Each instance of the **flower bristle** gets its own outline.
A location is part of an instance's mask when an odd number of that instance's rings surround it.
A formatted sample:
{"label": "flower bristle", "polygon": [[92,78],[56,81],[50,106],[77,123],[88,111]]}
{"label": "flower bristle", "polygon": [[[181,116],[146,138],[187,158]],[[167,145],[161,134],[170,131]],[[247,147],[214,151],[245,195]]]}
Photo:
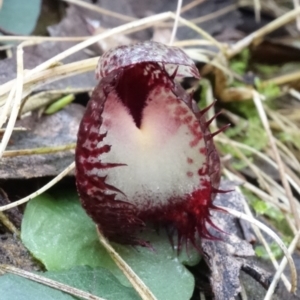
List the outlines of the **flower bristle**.
{"label": "flower bristle", "polygon": [[[150,245],[138,237],[138,231],[147,229],[148,223],[174,229],[178,235],[178,246],[181,247],[183,241],[190,241],[197,249],[197,238],[214,239],[206,225],[213,226],[210,217],[210,210],[214,208],[213,199],[219,191],[220,177],[220,159],[213,142],[213,136],[224,129],[211,133],[208,127],[212,120],[206,121],[206,113],[209,108],[199,111],[195,102],[175,80],[177,76],[187,75],[200,77],[193,62],[179,49],[152,42],[147,42],[129,46],[123,46],[104,54],[99,63],[97,71],[100,82],[94,90],[79,128],[76,152],[76,178],[78,191],[84,208],[107,238],[118,243],[146,246]],[[146,55],[149,49],[153,52]]]}

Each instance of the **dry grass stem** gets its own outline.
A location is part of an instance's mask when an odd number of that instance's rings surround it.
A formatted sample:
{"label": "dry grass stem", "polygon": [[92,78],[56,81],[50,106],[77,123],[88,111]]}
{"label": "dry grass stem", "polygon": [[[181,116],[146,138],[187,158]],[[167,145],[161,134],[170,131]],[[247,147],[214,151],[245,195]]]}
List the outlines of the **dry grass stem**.
{"label": "dry grass stem", "polygon": [[[296,90],[292,88],[290,89],[289,90],[289,94],[293,96],[295,98],[300,101],[300,92],[299,92]],[[300,75],[299,73],[299,77],[300,79]]]}
{"label": "dry grass stem", "polygon": [[0,220],[3,225],[12,233],[18,237],[20,236],[20,232],[16,227],[3,212],[0,212]]}
{"label": "dry grass stem", "polygon": [[289,264],[291,273],[291,287],[290,291],[294,293],[296,291],[297,287],[297,273],[295,265],[292,257],[282,240],[281,240],[277,234],[264,224],[254,218],[233,209],[228,208],[220,206],[217,206],[221,209],[225,212],[226,212],[238,218],[245,220],[258,227],[266,233],[276,241],[276,242],[282,250]]}
{"label": "dry grass stem", "polygon": [[285,173],[284,165],[279,154],[273,135],[270,129],[267,117],[265,111],[261,102],[260,95],[255,91],[253,91],[253,100],[263,125],[265,129],[269,139],[278,167],[278,168],[282,183],[285,189],[288,200],[289,198],[289,202],[292,212],[292,213],[295,219],[296,227],[299,231],[300,229],[300,221],[299,214],[298,214],[296,201],[294,199],[291,188],[286,178]]}
{"label": "dry grass stem", "polygon": [[285,145],[280,141],[274,137],[275,141],[276,144],[279,150],[291,160],[292,164],[297,172],[298,171],[300,170],[300,164],[296,157],[295,156],[286,145]]}
{"label": "dry grass stem", "polygon": [[268,194],[258,187],[246,181],[240,177],[233,173],[227,169],[224,169],[223,172],[225,176],[231,180],[233,180],[238,182],[245,188],[260,198],[267,202],[274,205],[284,212],[287,213],[291,213],[291,210],[286,197],[282,199],[283,203],[277,201],[273,196]]}
{"label": "dry grass stem", "polygon": [[236,10],[238,7],[238,5],[236,4],[232,4],[214,12],[207,14],[204,16],[203,16],[189,20],[191,22],[196,24],[200,24],[208,21],[211,20],[215,19],[232,11]]}
{"label": "dry grass stem", "polygon": [[255,18],[256,22],[258,22],[258,24],[261,20],[261,5],[260,0],[254,0],[254,4]]}
{"label": "dry grass stem", "polygon": [[84,1],[78,0],[62,0],[62,1],[80,6],[93,11],[119,19],[123,21],[129,22],[135,20],[136,20],[136,18],[117,13],[100,7],[92,4],[90,4]]}
{"label": "dry grass stem", "polygon": [[38,274],[32,273],[15,267],[10,265],[0,265],[0,269],[5,272],[17,275],[28,279],[56,289],[77,297],[88,300],[105,300],[105,299],[91,294],[87,292],[81,290],[62,283],[56,281],[45,277]]}
{"label": "dry grass stem", "polygon": [[74,150],[76,145],[77,144],[74,143],[70,144],[60,146],[46,147],[45,147],[30,149],[12,150],[6,151],[3,153],[3,157],[12,157],[21,156],[34,155],[49,154],[54,153],[71,150]]}
{"label": "dry grass stem", "polygon": [[277,77],[271,78],[273,79],[263,81],[261,82],[261,86],[264,87],[271,84],[280,85],[288,84],[289,83],[295,81],[299,81],[300,79],[300,71],[296,71],[288,74],[282,75],[281,75]]}
{"label": "dry grass stem", "polygon": [[[206,39],[210,41],[223,53],[227,52],[226,51],[225,47],[209,34],[205,31],[193,23],[181,17],[179,17],[179,22],[192,29],[196,32],[198,33]],[[174,17],[173,13],[172,16],[173,17]]]}
{"label": "dry grass stem", "polygon": [[[195,51],[195,49],[183,49],[193,60],[201,62],[204,62],[223,71],[229,78],[234,78],[236,77],[231,70],[226,67],[227,66],[222,65],[216,57],[215,58],[211,60],[199,50]],[[237,79],[242,79],[238,77]]]}
{"label": "dry grass stem", "polygon": [[240,296],[241,296],[241,300],[248,300],[247,294],[245,288],[244,284],[242,282],[240,283],[241,287]]}
{"label": "dry grass stem", "polygon": [[11,103],[13,98],[15,95],[16,89],[16,85],[13,85],[9,91],[9,93],[3,108],[2,108],[0,116],[0,127],[1,129],[3,125],[7,120],[8,114],[11,107]]}
{"label": "dry grass stem", "polygon": [[239,183],[245,188],[249,190],[251,192],[256,195],[260,198],[269,203],[274,205],[280,209],[284,212],[288,213],[292,213],[291,212],[289,205],[285,203],[281,203],[275,200],[273,197],[254,185],[246,181],[238,176],[227,169],[224,169],[223,172],[226,177]]}
{"label": "dry grass stem", "polygon": [[[260,229],[252,224],[252,229],[253,227],[254,232],[266,250],[271,261],[273,265],[276,270],[280,267],[269,245],[265,239]],[[244,209],[246,214],[252,218],[254,218],[254,217],[249,207],[247,202],[243,198]],[[289,292],[290,288],[291,290],[291,285],[289,281],[286,276],[282,273],[281,277],[285,286]],[[232,180],[236,180],[235,179],[234,175],[227,170],[225,168],[225,173],[228,178]],[[240,193],[242,193],[239,187],[236,187],[236,190]]]}
{"label": "dry grass stem", "polygon": [[9,50],[10,51],[13,47],[13,45],[9,44],[5,45],[1,45],[0,47],[0,51],[5,51]]}
{"label": "dry grass stem", "polygon": [[99,240],[102,246],[104,247],[111,257],[116,264],[124,274],[137,292],[143,300],[157,300],[156,298],[153,294],[141,279],[136,275],[132,269],[122,258],[114,249],[100,231],[101,230],[97,229]]}
{"label": "dry grass stem", "polygon": [[[211,13],[207,14],[204,16],[203,16],[188,20],[188,21],[193,23],[197,25],[217,18],[230,12],[235,10],[236,9],[242,5],[233,4]],[[161,27],[172,27],[173,25],[169,23],[162,23],[157,26]],[[182,23],[181,25],[178,26],[182,26]]]}
{"label": "dry grass stem", "polygon": [[300,13],[300,7],[298,8],[288,12],[282,16],[269,23],[263,27],[252,33],[232,46],[227,52],[228,59],[236,55],[249,46],[255,41],[257,42],[257,41],[261,40],[264,36],[285,25],[293,21]]}
{"label": "dry grass stem", "polygon": [[23,96],[23,100],[22,105],[19,112],[19,117],[23,114],[46,106],[50,104],[67,94],[71,94],[88,93],[92,91],[92,88],[64,88],[66,89],[54,90],[48,90],[36,93],[34,95],[26,97],[25,100]]}
{"label": "dry grass stem", "polygon": [[179,19],[181,11],[182,4],[182,0],[178,0],[177,3],[177,7],[175,17],[174,23],[171,36],[170,40],[169,45],[172,45],[175,40],[177,30],[179,21]]}
{"label": "dry grass stem", "polygon": [[27,202],[34,198],[43,193],[53,186],[64,177],[71,171],[75,168],[75,163],[73,162],[64,170],[58,175],[54,178],[48,183],[44,186],[35,192],[26,197],[12,203],[0,207],[0,211],[4,211],[18,206]]}
{"label": "dry grass stem", "polygon": [[62,52],[48,60],[39,65],[26,73],[25,78],[26,79],[56,64],[67,57],[79,51],[84,49],[101,40],[120,33],[125,33],[130,30],[136,29],[137,30],[142,26],[147,25],[151,26],[154,22],[162,21],[167,19],[173,17],[173,13],[167,12],[168,13],[163,13],[141,19],[116,27],[94,36]]}
{"label": "dry grass stem", "polygon": [[192,46],[210,46],[214,43],[208,40],[200,39],[193,39],[191,40],[186,40],[178,41],[174,41],[173,46],[181,47]]}
{"label": "dry grass stem", "polygon": [[193,1],[188,4],[187,4],[181,8],[180,13],[183,13],[191,9],[204,2],[206,0],[195,0]]}
{"label": "dry grass stem", "polygon": [[[267,293],[265,296],[264,300],[271,300],[276,288],[281,276],[282,275],[287,263],[287,257],[284,257],[281,262],[279,267],[277,270],[276,274],[275,274],[267,292]],[[298,231],[298,232],[295,236],[288,249],[288,250],[291,255],[294,251],[298,242],[300,235],[300,231]]]}
{"label": "dry grass stem", "polygon": [[[269,164],[271,166],[278,170],[278,165],[270,158],[262,152],[259,151],[245,144],[232,140],[228,138],[223,135],[222,137],[218,136],[215,137],[216,141],[217,141],[224,144],[228,144],[251,152],[259,157]],[[298,184],[292,179],[290,175],[286,173],[285,175],[287,179],[290,183],[297,191],[299,194],[300,196],[300,190]]]}
{"label": "dry grass stem", "polygon": [[[22,127],[14,127],[14,132],[27,131],[28,131],[26,128]],[[4,133],[5,131],[5,127],[4,129],[0,129],[0,133]]]}
{"label": "dry grass stem", "polygon": [[[211,59],[216,57],[217,55],[217,53],[215,51],[207,49],[191,48],[186,48],[186,49],[184,48],[183,50],[188,53],[189,51],[189,53],[193,53],[200,55],[198,54],[205,56],[208,61]],[[225,67],[226,66],[222,67],[225,68]]]}
{"label": "dry grass stem", "polygon": [[[41,71],[29,77],[25,76],[24,81],[25,88],[29,84],[32,91],[34,84],[41,85],[58,80],[62,78],[67,77],[94,70],[96,66],[99,59],[98,57],[94,57],[96,58],[91,58],[76,62],[51,68],[47,70]],[[16,78],[0,86],[0,96],[3,96],[9,92],[13,89],[16,82]],[[10,101],[6,101],[5,106],[6,103]]]}
{"label": "dry grass stem", "polygon": [[259,185],[263,187],[263,189],[267,191],[270,195],[273,195],[273,193],[270,186],[269,185],[265,180],[264,175],[264,173],[246,157],[240,149],[233,144],[232,145],[236,153],[242,161],[244,161],[247,165],[257,177],[257,179],[259,183]]}
{"label": "dry grass stem", "polygon": [[[208,106],[212,105],[215,100],[213,94],[213,89],[211,84],[210,81],[206,80],[205,79],[206,89],[206,106]],[[208,120],[212,119],[215,115],[216,113],[215,108],[213,105],[212,108],[208,110],[207,114],[207,118]],[[216,130],[218,128],[217,125],[216,119],[214,119],[210,126],[211,129],[212,127],[212,131]]]}
{"label": "dry grass stem", "polygon": [[0,36],[0,41],[25,41],[44,42],[50,41],[55,42],[53,41],[62,42],[70,42],[83,41],[89,38],[90,38],[90,36],[76,37],[53,37],[33,36]]}
{"label": "dry grass stem", "polygon": [[200,292],[200,300],[206,300],[206,298],[204,293]]}
{"label": "dry grass stem", "polygon": [[4,151],[10,138],[12,132],[16,121],[21,104],[23,87],[23,45],[28,42],[24,42],[18,46],[17,49],[17,72],[16,87],[15,98],[12,107],[12,109],[9,120],[7,124],[6,130],[3,136],[0,146],[0,158],[1,158]]}
{"label": "dry grass stem", "polygon": [[[286,166],[286,174],[287,178],[292,186],[293,186],[298,194],[299,196],[300,194],[300,181],[299,177],[295,174],[296,173],[292,171],[292,169]],[[299,206],[300,208],[300,203]]]}
{"label": "dry grass stem", "polygon": [[[300,1],[298,0],[293,0],[294,8],[296,9],[300,7]],[[299,15],[296,19],[296,23],[298,31],[300,31],[300,17]]]}
{"label": "dry grass stem", "polygon": [[270,118],[271,119],[276,123],[279,124],[281,131],[286,132],[298,131],[298,127],[294,122],[290,120],[279,112],[273,110],[264,105],[264,107],[265,111]]}

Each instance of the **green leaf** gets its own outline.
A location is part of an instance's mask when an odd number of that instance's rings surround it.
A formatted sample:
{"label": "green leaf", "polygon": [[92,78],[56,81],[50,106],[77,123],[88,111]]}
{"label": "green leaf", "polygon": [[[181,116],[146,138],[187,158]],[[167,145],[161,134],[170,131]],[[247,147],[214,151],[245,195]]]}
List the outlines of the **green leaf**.
{"label": "green leaf", "polygon": [[273,205],[264,201],[257,199],[258,200],[251,201],[251,205],[254,209],[256,213],[265,215],[274,220],[278,222],[282,222],[285,218],[282,212],[277,208]]}
{"label": "green leaf", "polygon": [[264,95],[267,99],[271,99],[279,97],[279,96],[281,92],[280,87],[274,83],[271,82],[264,86],[262,85],[260,80],[259,78],[255,78],[255,84],[259,92],[260,93]]}
{"label": "green leaf", "polygon": [[0,277],[0,291],[2,300],[42,300],[40,299],[47,300],[74,300],[75,298],[69,295],[62,292],[32,281],[15,275],[10,274],[6,274]]}
{"label": "green leaf", "polygon": [[46,114],[53,114],[62,109],[72,102],[75,98],[75,95],[73,94],[69,94],[59,99],[53,103],[49,105],[45,111],[43,112]]}
{"label": "green leaf", "polygon": [[[271,250],[271,251],[275,258],[278,259],[282,257],[283,253],[281,249],[277,243],[273,242],[269,245]],[[266,260],[267,260],[271,259],[266,250],[263,246],[256,246],[255,249],[256,256]]]}
{"label": "green leaf", "polygon": [[234,169],[239,171],[245,169],[248,165],[248,163],[244,161],[240,160],[235,160],[237,161],[232,161],[231,165]]}
{"label": "green leaf", "polygon": [[277,66],[272,65],[262,64],[255,64],[254,67],[257,71],[263,75],[270,76],[274,75],[275,73],[279,71],[280,67],[276,65]]}
{"label": "green leaf", "polygon": [[6,30],[18,34],[27,35],[31,33],[33,30],[37,21],[40,11],[41,4],[41,0],[32,0],[28,1],[18,0],[4,0],[2,7],[0,11],[0,26]]}
{"label": "green leaf", "polygon": [[[42,195],[34,199],[27,205],[22,224],[21,236],[25,245],[37,259],[43,262],[48,270],[58,270],[69,269],[78,265],[87,265],[93,267],[104,267],[110,271],[124,284],[129,285],[127,280],[98,242],[95,225],[83,210],[79,202],[76,192],[60,192],[54,196]],[[189,255],[183,254],[178,257],[177,252],[173,250],[165,233],[161,231],[159,235],[155,233],[144,235],[144,239],[151,242],[154,251],[147,248],[125,246],[114,244],[116,250],[159,299],[166,299],[179,300],[190,299],[194,288],[194,278],[182,263],[193,265],[199,261],[199,254],[193,249],[189,249]]]}
{"label": "green leaf", "polygon": [[286,143],[290,143],[295,147],[299,149],[300,149],[300,135],[298,130],[296,128],[294,132],[280,132],[278,135],[279,139],[283,142]]}
{"label": "green leaf", "polygon": [[[268,142],[268,138],[266,133],[261,124],[259,117],[250,117],[249,115],[247,124],[241,119],[239,124],[231,129],[224,132],[229,138],[234,138],[241,143],[245,144],[257,150],[262,150],[267,146]],[[248,157],[254,154],[250,151],[242,149],[240,150]],[[233,154],[230,150],[229,154],[230,153],[236,156],[236,154]]]}
{"label": "green leaf", "polygon": [[232,59],[229,64],[230,69],[231,69],[235,72],[241,75],[243,75],[246,73],[250,56],[250,52],[248,48],[245,48],[237,57],[237,58]]}
{"label": "green leaf", "polygon": [[[86,266],[80,266],[67,271],[62,271],[39,273],[43,276],[68,285],[90,293],[97,296],[102,297],[108,300],[136,300],[140,299],[134,289],[123,286],[119,282],[110,272],[102,268],[93,269]],[[77,298],[61,291],[13,274],[6,274],[0,277],[0,288],[1,300],[42,300],[73,300]]]}

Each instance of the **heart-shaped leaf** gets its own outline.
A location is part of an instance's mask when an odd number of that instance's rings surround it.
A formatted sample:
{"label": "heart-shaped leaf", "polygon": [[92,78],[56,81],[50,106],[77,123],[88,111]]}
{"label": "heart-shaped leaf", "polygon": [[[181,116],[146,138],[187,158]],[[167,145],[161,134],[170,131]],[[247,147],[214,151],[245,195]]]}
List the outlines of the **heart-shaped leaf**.
{"label": "heart-shaped leaf", "polygon": [[[37,259],[43,262],[48,270],[65,270],[80,265],[87,265],[93,267],[104,267],[110,271],[124,284],[129,285],[127,280],[98,241],[95,225],[82,209],[75,192],[60,192],[52,195],[42,195],[32,200],[28,204],[23,218],[21,236],[25,245]],[[188,249],[188,255],[184,253],[178,257],[177,252],[173,250],[166,234],[162,231],[158,234],[154,232],[143,236],[153,245],[154,251],[147,248],[126,246],[114,244],[116,250],[159,299],[166,299],[179,300],[190,299],[194,288],[194,278],[183,264],[194,265],[199,261],[199,255],[194,249]]]}
{"label": "heart-shaped leaf", "polygon": [[21,0],[4,0],[2,6],[0,10],[0,26],[6,30],[18,34],[22,34],[26,35],[30,34],[33,30],[40,12],[41,0],[19,1]]}
{"label": "heart-shaped leaf", "polygon": [[[102,268],[97,268],[93,269],[86,266],[80,266],[66,271],[52,271],[43,273],[42,276],[49,278],[87,292],[97,296],[102,297],[108,300],[136,300],[140,299],[136,292],[131,288],[125,287],[108,271]],[[53,300],[70,300],[75,299],[74,297],[61,291],[19,276],[11,274],[6,274],[0,277],[0,292],[2,300]]]}

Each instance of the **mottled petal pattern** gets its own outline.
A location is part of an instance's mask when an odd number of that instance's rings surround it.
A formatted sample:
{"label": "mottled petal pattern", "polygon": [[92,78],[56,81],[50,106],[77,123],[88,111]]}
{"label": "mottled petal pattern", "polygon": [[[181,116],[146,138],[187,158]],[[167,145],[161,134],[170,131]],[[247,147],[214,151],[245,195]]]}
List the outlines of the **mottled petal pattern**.
{"label": "mottled petal pattern", "polygon": [[161,66],[165,68],[169,75],[172,75],[177,68],[176,76],[181,77],[192,77],[199,78],[199,72],[191,58],[186,55],[184,51],[179,48],[167,46],[160,43],[148,41],[149,42],[139,43],[132,45],[119,47],[108,51],[101,56],[96,71],[96,76],[98,80],[108,75],[113,71],[139,63],[150,62],[155,62],[160,63]]}

